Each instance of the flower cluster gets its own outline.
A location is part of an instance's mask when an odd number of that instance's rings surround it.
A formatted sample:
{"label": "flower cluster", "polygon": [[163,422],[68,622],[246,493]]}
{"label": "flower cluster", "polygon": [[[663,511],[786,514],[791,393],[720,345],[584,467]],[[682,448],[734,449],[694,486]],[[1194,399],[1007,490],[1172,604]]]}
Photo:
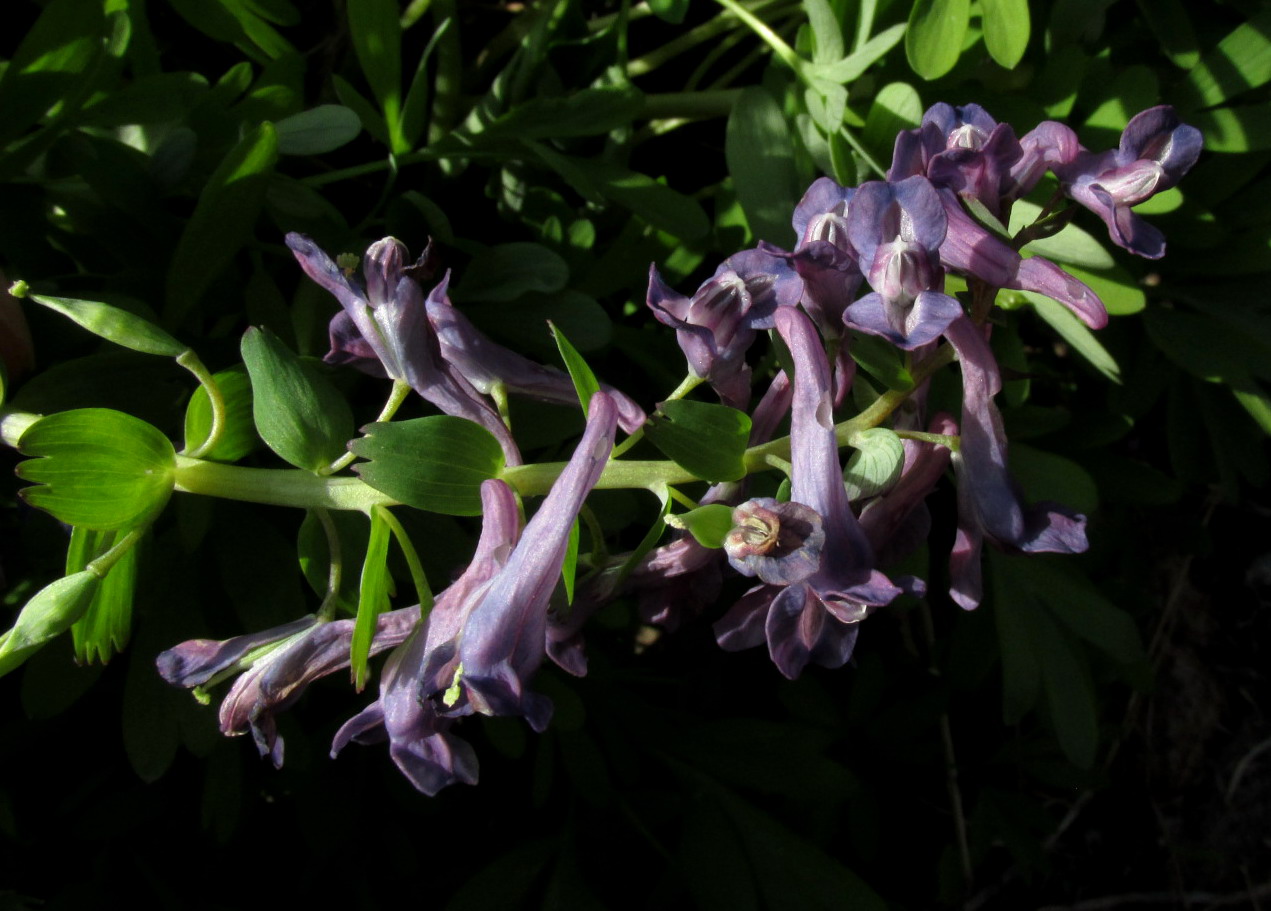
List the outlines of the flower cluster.
{"label": "flower cluster", "polygon": [[[1007,469],[1007,439],[995,400],[1002,378],[989,344],[992,304],[999,289],[1027,290],[1053,298],[1094,329],[1108,319],[1096,293],[1051,261],[1021,251],[1028,239],[1066,222],[1065,200],[1091,210],[1105,222],[1113,243],[1149,259],[1164,254],[1163,237],[1131,207],[1175,184],[1200,155],[1201,136],[1164,106],[1133,117],[1115,151],[1091,152],[1061,123],[1045,122],[1022,137],[975,105],[937,105],[926,112],[919,127],[899,134],[887,178],[847,189],[824,177],[814,182],[793,212],[793,250],[764,243],[728,258],[691,296],[680,295],[652,268],[646,301],[655,319],[674,329],[692,382],[708,383],[723,404],[750,413],[750,450],[778,457],[746,463],[749,473],[780,468],[788,477],[788,495],[749,497],[749,478],[711,486],[698,505],[731,510],[732,529],[713,542],[687,533],[648,552],[598,558],[585,570],[569,611],[557,611],[554,600],[573,524],[612,458],[617,430],[639,435],[647,417],[635,400],[605,385],[590,398],[583,436],[528,523],[507,480],[487,480],[482,487],[483,529],[472,561],[426,613],[409,607],[381,614],[370,651],[389,651],[375,700],[339,730],[332,748],[387,739],[394,763],[425,794],[477,778],[477,756],[453,729],[466,714],[517,715],[543,731],[553,707],[529,682],[546,657],[578,676],[587,672],[582,630],[595,611],[618,596],[635,596],[646,619],[669,629],[716,601],[730,572],[756,582],[713,620],[717,641],[728,651],[766,645],[777,670],[794,679],[810,664],[839,668],[850,659],[862,620],[903,594],[924,595],[924,581],[883,572],[926,539],[931,524],[925,500],[951,469],[957,488],[957,534],[949,559],[950,599],[966,610],[979,605],[981,552],[985,541],[1009,553],[1079,553],[1087,548],[1085,517],[1056,504],[1024,502]],[[335,296],[343,308],[331,323],[331,363],[348,363],[408,386],[442,412],[476,422],[497,437],[509,467],[523,458],[497,403],[506,391],[569,404],[577,395],[570,376],[509,351],[481,334],[447,297],[449,274],[426,293],[436,268],[430,252],[411,264],[402,243],[387,237],[367,250],[361,281],[301,235],[286,238],[305,273]],[[262,754],[283,760],[273,718],[314,679],[348,665],[352,621],[313,616],[273,630],[216,643],[198,639],[160,655],[159,672],[175,685],[204,686],[241,671],[221,710],[224,733],[253,732]],[[901,351],[913,387],[886,393],[853,415],[847,402],[854,383],[853,333],[880,338]],[[866,431],[887,437],[895,468],[866,486],[846,482],[842,446],[863,450]],[[925,412],[929,377],[956,359],[963,387],[960,416]],[[1002,235],[1013,205],[1045,180],[1056,192],[1038,222],[1011,238]],[[760,390],[749,354],[766,329],[774,332],[788,358]],[[959,300],[945,291],[946,276],[962,277],[968,290]],[[788,440],[775,438],[788,417]]]}

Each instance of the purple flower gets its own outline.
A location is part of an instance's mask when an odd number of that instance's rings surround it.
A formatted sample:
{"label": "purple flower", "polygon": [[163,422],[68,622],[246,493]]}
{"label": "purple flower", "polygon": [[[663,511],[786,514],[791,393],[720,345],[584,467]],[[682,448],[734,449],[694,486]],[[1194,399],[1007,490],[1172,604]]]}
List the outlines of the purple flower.
{"label": "purple flower", "polygon": [[[323,622],[311,616],[272,629],[219,642],[208,640],[190,640],[160,654],[155,661],[162,678],[177,686],[192,687],[213,684],[227,676],[244,670],[222,702],[219,718],[221,732],[229,736],[250,731],[262,756],[268,756],[278,768],[283,763],[283,742],[277,734],[275,714],[292,704],[312,681],[348,666],[354,620]],[[383,613],[378,619],[370,654],[376,654],[405,640],[418,616],[411,608]]]}
{"label": "purple flower", "polygon": [[458,669],[456,698],[447,701],[446,714],[523,715],[536,732],[545,729],[552,711],[551,701],[525,687],[545,656],[549,601],[561,571],[570,530],[588,493],[598,480],[613,447],[616,424],[616,406],[607,394],[597,391],[590,400],[587,426],[574,454],[526,528],[518,544],[467,617],[457,638]]}
{"label": "purple flower", "polygon": [[[426,303],[428,321],[439,342],[442,359],[453,367],[482,394],[489,394],[496,385],[503,385],[508,391],[544,401],[576,406],[577,394],[571,378],[558,369],[538,364],[494,342],[476,328],[466,316],[453,306],[447,295],[448,275],[429,294]],[[631,398],[607,385],[602,387],[617,403],[619,425],[629,434],[645,423],[645,413]]]}
{"label": "purple flower", "polygon": [[937,339],[946,326],[963,313],[960,302],[942,292],[944,275],[940,260],[940,248],[945,239],[948,222],[938,193],[925,177],[915,176],[896,183],[868,182],[859,188],[852,203],[848,220],[849,235],[863,270],[874,291],[849,306],[843,315],[847,325],[881,337],[908,351]]}
{"label": "purple flower", "polygon": [[958,482],[959,521],[951,562],[951,597],[966,610],[978,606],[981,595],[980,551],[985,537],[1008,552],[1080,553],[1086,551],[1085,517],[1057,505],[1043,503],[1025,508],[1006,466],[1006,435],[993,397],[1000,389],[1000,375],[982,331],[964,317],[948,328],[945,335],[957,351],[963,375],[963,400],[960,448],[952,458]]}
{"label": "purple flower", "polygon": [[1131,119],[1122,134],[1118,149],[1096,154],[1084,151],[1056,171],[1067,195],[1099,216],[1106,224],[1113,242],[1139,256],[1155,260],[1165,254],[1164,234],[1132,212],[1132,207],[1173,186],[1196,163],[1203,145],[1202,135],[1196,128],[1181,123],[1172,107],[1164,105],[1143,111]]}
{"label": "purple flower", "polygon": [[490,581],[503,567],[519,536],[520,523],[515,496],[505,482],[490,479],[482,484],[483,527],[472,561],[462,575],[438,596],[432,609],[404,643],[390,655],[381,674],[379,698],[340,728],[333,741],[333,757],[351,741],[369,743],[388,738],[390,757],[416,788],[431,796],[452,783],[476,784],[478,770],[477,757],[469,744],[449,731],[456,720],[439,715],[437,700],[452,681],[458,664],[455,641]]}
{"label": "purple flower", "polygon": [[734,527],[725,537],[723,547],[731,566],[743,575],[750,577],[758,576],[764,583],[787,585],[802,581],[812,575],[820,566],[821,552],[825,537],[820,516],[807,506],[793,502],[779,502],[772,498],[758,498],[749,500],[734,508],[732,516]]}
{"label": "purple flower", "polygon": [[406,246],[390,236],[370,246],[364,261],[364,282],[359,282],[350,271],[342,268],[306,236],[290,232],[285,241],[308,276],[335,296],[344,310],[333,318],[330,329],[332,348],[326,359],[332,363],[353,365],[365,371],[404,382],[446,414],[467,418],[486,428],[499,440],[509,466],[522,463],[518,448],[497,412],[459,371],[442,357],[436,336],[430,328],[423,292],[414,276],[424,266],[428,253],[413,266],[407,264]]}
{"label": "purple flower", "polygon": [[829,367],[821,342],[809,318],[797,310],[787,307],[776,312],[776,326],[789,348],[795,367],[791,431],[792,468],[791,499],[820,515],[825,537],[817,570],[807,577],[790,585],[766,584],[750,590],[714,627],[720,646],[736,651],[767,641],[771,657],[780,671],[793,680],[810,663],[837,668],[848,661],[857,636],[857,623],[874,608],[888,603],[901,591],[874,568],[872,551],[850,508],[842,478],[832,414]]}
{"label": "purple flower", "polygon": [[789,306],[797,302],[801,289],[797,276],[780,257],[758,249],[736,254],[721,264],[712,277],[702,284],[691,299],[679,295],[663,282],[655,267],[651,267],[647,303],[658,320],[676,330],[678,341],[693,375],[710,381],[724,404],[744,409],[750,400],[750,369],[745,360],[746,353],[756,336],[756,330],[771,328],[774,311],[780,306]]}

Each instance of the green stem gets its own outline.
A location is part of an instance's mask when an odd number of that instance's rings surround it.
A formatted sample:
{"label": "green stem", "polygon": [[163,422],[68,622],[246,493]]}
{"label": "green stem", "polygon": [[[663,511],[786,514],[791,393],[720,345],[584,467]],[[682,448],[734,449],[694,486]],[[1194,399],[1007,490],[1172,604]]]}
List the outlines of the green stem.
{"label": "green stem", "polygon": [[[389,396],[374,423],[384,423],[390,421],[412,390],[408,383],[400,380],[394,380]],[[323,473],[328,474],[333,474],[348,466],[356,457],[355,453],[350,451],[332,463]]]}
{"label": "green stem", "polygon": [[211,423],[206,438],[194,448],[183,453],[193,458],[201,458],[213,448],[223,434],[226,423],[226,406],[223,394],[211,373],[192,349],[188,349],[175,359],[177,364],[188,370],[198,381],[207,393],[211,410]]}
{"label": "green stem", "polygon": [[715,1],[733,13],[770,47],[776,56],[798,73],[801,60],[794,50],[764,22],[735,0],[717,0]]}
{"label": "green stem", "polygon": [[902,438],[928,442],[943,446],[955,452],[960,448],[960,435],[944,435],[917,431],[897,430],[896,435]]}
{"label": "green stem", "polygon": [[385,506],[374,507],[394,536],[406,562],[420,603],[421,617],[426,617],[431,610],[434,602],[433,595],[416,550],[405,529],[395,515]]}
{"label": "green stem", "polygon": [[329,478],[294,469],[263,469],[213,463],[179,455],[176,459],[175,490],[227,499],[303,508],[325,508],[368,512],[375,505],[393,505],[397,502],[354,477]]}
{"label": "green stem", "polygon": [[100,556],[88,563],[85,569],[91,572],[100,579],[105,577],[112,567],[129,551],[135,546],[145,531],[145,526],[131,530],[119,538],[112,547]]}
{"label": "green stem", "polygon": [[333,619],[338,605],[339,594],[342,584],[342,547],[338,531],[326,508],[311,510],[323,528],[327,539],[329,552],[329,567],[327,591],[317,613],[320,620],[329,621]]}

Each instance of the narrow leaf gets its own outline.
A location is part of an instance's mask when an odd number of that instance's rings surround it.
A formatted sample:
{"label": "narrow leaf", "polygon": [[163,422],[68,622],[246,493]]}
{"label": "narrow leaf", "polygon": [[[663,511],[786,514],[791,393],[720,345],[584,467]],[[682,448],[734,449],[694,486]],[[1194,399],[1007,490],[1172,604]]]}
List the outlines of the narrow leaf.
{"label": "narrow leaf", "polygon": [[948,73],[955,65],[961,53],[970,16],[970,0],[916,0],[911,10],[905,35],[905,46],[907,58],[913,71],[925,80],[933,80]]}
{"label": "narrow leaf", "polygon": [[752,87],[745,90],[734,106],[728,121],[725,142],[726,161],[736,192],[754,238],[789,247],[794,232],[790,225],[790,215],[797,201],[795,190],[796,179],[793,147],[784,115],[776,100],[764,88]]}
{"label": "narrow leaf", "polygon": [[393,151],[399,154],[409,149],[401,132],[401,51],[402,35],[399,4],[394,0],[349,0],[347,10],[351,39],[360,65],[384,116],[384,123]]}
{"label": "narrow leaf", "polygon": [[162,329],[141,317],[115,306],[99,302],[31,294],[18,293],[14,296],[27,298],[70,319],[93,334],[126,348],[145,353],[176,358],[189,349]]}
{"label": "narrow leaf", "polygon": [[907,27],[904,23],[894,25],[868,40],[857,50],[843,59],[822,65],[812,65],[807,68],[808,73],[820,79],[846,85],[856,80],[871,66],[899,43],[905,34]]}
{"label": "narrow leaf", "polygon": [[1006,69],[1013,69],[1021,60],[1027,47],[1031,27],[1028,0],[981,0],[981,5],[985,45],[992,59]]}
{"label": "narrow leaf", "polygon": [[1023,291],[1024,295],[1032,305],[1036,313],[1044,320],[1076,351],[1109,380],[1116,383],[1121,382],[1119,365],[1090,329],[1086,326],[1066,307],[1056,301],[1035,292]]}
{"label": "narrow leaf", "polygon": [[328,153],[352,141],[361,131],[361,122],[357,114],[349,108],[340,105],[326,104],[285,118],[274,124],[277,134],[279,154],[296,155],[315,155]]}
{"label": "narrow leaf", "polygon": [[574,594],[580,538],[580,521],[576,518],[572,524],[568,538],[565,556],[562,565],[561,575],[566,597],[566,603],[572,605]]}
{"label": "narrow leaf", "polygon": [[588,405],[593,394],[600,389],[599,383],[588,364],[554,323],[549,322],[549,327],[574,385],[585,417],[588,412]]}
{"label": "narrow leaf", "polygon": [[390,580],[387,567],[388,546],[390,537],[389,527],[382,515],[383,507],[372,507],[370,532],[360,579],[358,607],[350,649],[350,669],[356,690],[360,693],[365,686],[370,648],[379,615],[388,609]]}
{"label": "narrow leaf", "polygon": [[1246,91],[1260,87],[1271,80],[1271,10],[1264,9],[1224,37],[1190,72],[1181,86],[1185,93],[1184,97],[1194,107],[1201,108],[1218,104]]}
{"label": "narrow leaf", "polygon": [[569,280],[569,267],[560,256],[548,248],[531,242],[513,242],[489,247],[474,256],[465,276],[453,290],[454,299],[466,302],[501,302],[513,300],[527,293],[536,292],[550,293],[560,291]]}

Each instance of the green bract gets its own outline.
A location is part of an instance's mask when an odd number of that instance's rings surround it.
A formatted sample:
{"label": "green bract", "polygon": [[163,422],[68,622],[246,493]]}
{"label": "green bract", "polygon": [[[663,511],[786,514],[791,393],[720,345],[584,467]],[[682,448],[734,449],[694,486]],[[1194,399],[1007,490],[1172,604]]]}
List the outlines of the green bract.
{"label": "green bract", "polygon": [[904,461],[904,448],[901,440],[893,431],[880,427],[863,431],[854,435],[849,442],[854,450],[848,460],[843,473],[849,499],[853,501],[862,498],[875,496],[888,490],[900,476]]}
{"label": "green bract", "polygon": [[[226,410],[224,425],[214,446],[200,457],[213,461],[235,462],[258,446],[258,438],[253,418],[252,384],[245,368],[241,365],[217,373],[213,377],[225,402]],[[184,431],[187,450],[196,447],[205,440],[212,426],[212,411],[209,397],[205,387],[200,385],[192,395],[186,410]]]}
{"label": "green bract", "polygon": [[353,466],[355,470],[368,485],[407,505],[434,512],[452,515],[481,515],[480,486],[483,481],[498,477],[504,466],[503,450],[494,436],[475,423],[454,416],[438,415],[408,421],[372,424],[362,429],[364,436],[349,444],[349,449],[369,462]]}
{"label": "green bract", "polygon": [[20,494],[32,505],[47,511],[64,523],[96,530],[115,530],[145,524],[164,507],[173,488],[175,452],[169,440],[153,426],[133,416],[113,410],[92,408],[63,412],[43,418],[26,431],[19,442],[20,452],[32,458],[17,467],[18,476],[39,486],[23,489]]}
{"label": "green bract", "polygon": [[100,579],[92,572],[86,570],[56,580],[42,589],[25,604],[12,629],[0,636],[0,675],[7,673],[20,665],[35,651],[48,641],[68,629],[88,608],[99,587]]}
{"label": "green bract", "polygon": [[647,438],[666,455],[696,477],[713,482],[738,480],[747,474],[743,460],[752,422],[748,415],[727,406],[686,400],[669,400],[661,406],[661,414],[651,418],[645,429]]}
{"label": "green bract", "polygon": [[252,328],[243,337],[241,352],[251,378],[254,420],[261,437],[274,452],[294,466],[319,473],[345,452],[345,444],[353,435],[353,419],[348,403],[322,374],[316,364],[298,358],[274,335],[267,330]]}

